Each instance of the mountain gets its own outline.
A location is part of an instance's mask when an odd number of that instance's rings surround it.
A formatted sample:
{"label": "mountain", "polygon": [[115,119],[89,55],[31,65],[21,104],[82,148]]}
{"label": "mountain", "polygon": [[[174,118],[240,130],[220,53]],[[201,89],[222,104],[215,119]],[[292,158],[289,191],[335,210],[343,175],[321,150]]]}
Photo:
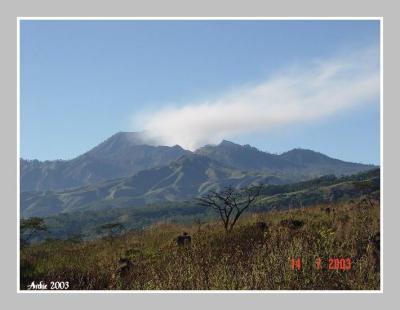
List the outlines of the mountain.
{"label": "mountain", "polygon": [[375,168],[376,166],[341,161],[311,150],[295,149],[279,155],[263,152],[249,145],[240,145],[224,140],[220,144],[204,146],[193,153],[178,146],[156,146],[145,143],[153,143],[144,139],[142,134],[131,132],[119,132],[84,154],[71,160],[47,161],[42,162],[35,160],[29,161],[21,159],[20,163],[21,203],[21,212],[23,217],[53,215],[59,213],[83,210],[97,210],[122,207],[140,207],[153,203],[172,202],[188,200],[203,194],[211,189],[218,190],[228,185],[241,188],[260,182],[267,184],[285,184],[308,180],[326,175],[350,175]]}
{"label": "mountain", "polygon": [[[62,190],[89,185],[116,178],[129,176],[143,170],[164,166],[183,156],[192,153],[176,145],[172,147],[166,146],[155,146],[153,141],[149,141],[143,137],[143,134],[135,132],[119,132],[87,152],[71,160],[41,161],[20,159],[20,177],[21,191]],[[249,145],[240,145],[224,140],[218,145],[208,145],[198,149],[195,153],[212,159],[225,166],[244,171],[267,173],[293,182],[329,174],[333,174],[337,176],[352,174],[374,168],[376,166],[344,162],[310,150],[295,149],[280,155],[263,152]]]}
{"label": "mountain", "polygon": [[255,183],[276,184],[284,183],[284,181],[276,177],[270,176],[266,173],[244,172],[222,164],[205,156],[194,154],[187,154],[172,162],[168,165],[143,170],[131,176],[106,181],[78,188],[60,191],[21,192],[21,213],[23,217],[52,215],[62,212],[93,210],[120,207],[135,207],[157,202],[178,201],[188,200],[201,195],[212,189],[217,190],[229,185],[239,188],[243,188]]}
{"label": "mountain", "polygon": [[256,148],[249,145],[240,145],[229,141],[223,140],[219,145],[207,145],[195,151],[196,154],[199,154],[227,164],[236,168],[249,171],[261,170],[265,171],[274,172],[278,170],[296,168],[298,165],[292,163],[288,160],[282,159],[280,156],[260,151]]}
{"label": "mountain", "polygon": [[196,154],[203,155],[241,170],[248,171],[260,171],[287,178],[294,182],[330,174],[338,176],[345,175],[349,175],[375,168],[377,166],[347,162],[331,158],[323,154],[314,151],[303,149],[295,149],[279,155],[260,151],[256,148],[249,145],[240,145],[225,140],[217,145],[208,145],[196,150]]}
{"label": "mountain", "polygon": [[143,170],[168,164],[181,156],[190,152],[183,149],[177,145],[172,147],[147,145],[148,141],[146,141],[140,133],[134,132],[119,132],[86,153],[71,160],[42,161],[21,159],[20,163],[21,181],[21,191],[60,190],[92,184],[110,179],[127,176]]}
{"label": "mountain", "polygon": [[[217,218],[217,214],[212,209],[196,204],[191,201],[182,202],[163,202],[135,208],[107,208],[103,209],[62,213],[44,218],[52,237],[63,239],[81,234],[87,239],[98,238],[98,226],[108,223],[121,223],[128,229],[140,229],[162,221],[167,222],[192,223],[196,220],[206,221]],[[379,200],[380,192],[380,169],[375,169],[360,174],[338,178],[331,176],[327,176],[297,183],[265,186],[258,200],[249,212],[264,212],[273,209],[278,210],[327,204],[356,201],[366,194],[372,199]]]}

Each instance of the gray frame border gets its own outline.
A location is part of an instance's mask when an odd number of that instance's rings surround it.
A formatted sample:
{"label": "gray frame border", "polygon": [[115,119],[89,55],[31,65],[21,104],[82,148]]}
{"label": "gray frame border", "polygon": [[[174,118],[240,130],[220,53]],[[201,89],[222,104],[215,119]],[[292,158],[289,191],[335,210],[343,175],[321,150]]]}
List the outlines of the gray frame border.
{"label": "gray frame border", "polygon": [[[20,307],[63,308],[94,305],[101,308],[109,308],[115,305],[143,305],[200,308],[212,305],[219,305],[243,307],[262,305],[283,308],[301,306],[323,307],[327,309],[336,309],[341,306],[347,307],[358,306],[375,308],[395,304],[395,285],[398,273],[396,261],[398,254],[394,249],[396,232],[395,228],[399,211],[395,203],[396,160],[399,154],[395,141],[396,127],[396,116],[399,109],[394,102],[396,95],[394,84],[398,66],[399,44],[396,39],[398,24],[395,6],[371,1],[345,1],[339,0],[326,3],[312,0],[299,2],[283,0],[273,6],[264,1],[248,1],[240,3],[236,1],[216,1],[205,0],[196,2],[172,0],[156,3],[152,0],[140,4],[134,1],[114,1],[107,4],[101,0],[59,2],[46,0],[31,1],[20,0],[15,2],[5,1],[1,4],[0,32],[2,40],[1,67],[2,103],[0,107],[0,138],[3,143],[1,166],[1,188],[6,199],[3,204],[3,231],[1,235],[3,248],[2,263],[1,291],[11,305]],[[385,267],[384,294],[329,294],[303,293],[281,294],[206,294],[162,294],[158,293],[138,294],[47,294],[23,295],[15,293],[16,283],[16,227],[17,179],[16,154],[17,148],[16,115],[16,80],[16,16],[106,16],[117,17],[130,16],[134,17],[181,16],[241,16],[252,17],[263,16],[267,17],[314,16],[383,16],[385,25],[384,34],[384,89],[384,118],[383,129],[384,155],[381,160],[385,163],[384,179],[385,203],[384,219],[385,243],[384,263]],[[388,138],[392,135],[393,140]]]}

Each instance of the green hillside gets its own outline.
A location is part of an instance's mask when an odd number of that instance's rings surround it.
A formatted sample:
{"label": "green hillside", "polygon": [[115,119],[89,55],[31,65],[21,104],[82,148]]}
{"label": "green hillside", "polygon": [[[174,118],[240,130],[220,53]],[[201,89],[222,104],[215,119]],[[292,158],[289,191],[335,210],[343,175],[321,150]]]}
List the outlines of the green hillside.
{"label": "green hillside", "polygon": [[61,212],[67,212],[108,209],[118,207],[137,207],[157,202],[182,201],[194,198],[212,189],[218,190],[228,185],[232,185],[238,188],[261,182],[269,184],[284,182],[276,177],[270,177],[262,173],[245,172],[225,166],[213,160],[203,156],[192,154],[182,157],[166,166],[141,171],[130,177],[116,179],[79,188],[58,192],[54,191],[26,192],[21,192],[21,213],[23,217],[54,215]]}
{"label": "green hillside", "polygon": [[[120,208],[111,205],[107,202],[101,202],[92,210],[67,212],[45,218],[45,221],[49,228],[49,232],[38,236],[39,239],[50,238],[60,238],[64,239],[79,234],[85,239],[92,239],[98,237],[96,230],[99,225],[114,222],[122,223],[127,230],[135,230],[142,229],[161,221],[175,223],[192,223],[196,221],[207,221],[216,219],[216,214],[211,210],[199,205],[192,200],[177,202],[158,203],[135,207],[129,204],[129,200],[125,200],[126,208]],[[256,213],[263,213],[268,211],[307,207],[319,204],[330,204],[354,201],[367,195],[374,200],[379,200],[380,186],[380,169],[370,171],[351,176],[337,178],[333,176],[327,176],[293,184],[269,185],[264,187],[258,200],[249,212]]]}

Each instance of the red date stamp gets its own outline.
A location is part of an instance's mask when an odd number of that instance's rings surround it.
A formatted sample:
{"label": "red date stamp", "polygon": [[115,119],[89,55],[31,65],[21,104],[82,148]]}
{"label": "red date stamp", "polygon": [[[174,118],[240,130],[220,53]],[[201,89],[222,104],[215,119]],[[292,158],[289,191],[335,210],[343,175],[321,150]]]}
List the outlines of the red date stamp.
{"label": "red date stamp", "polygon": [[[315,260],[314,264],[315,268],[319,270],[323,269],[332,270],[340,270],[342,271],[351,270],[352,266],[352,262],[351,258],[343,258],[339,257],[339,258],[334,257],[330,258],[329,257],[327,261],[324,261],[321,257],[317,257]],[[302,268],[302,261],[300,257],[296,257],[298,258],[292,258],[291,261],[291,269],[294,270],[301,270]]]}
{"label": "red date stamp", "polygon": [[328,269],[331,270],[350,270],[352,266],[352,263],[351,258],[329,258],[328,263]]}

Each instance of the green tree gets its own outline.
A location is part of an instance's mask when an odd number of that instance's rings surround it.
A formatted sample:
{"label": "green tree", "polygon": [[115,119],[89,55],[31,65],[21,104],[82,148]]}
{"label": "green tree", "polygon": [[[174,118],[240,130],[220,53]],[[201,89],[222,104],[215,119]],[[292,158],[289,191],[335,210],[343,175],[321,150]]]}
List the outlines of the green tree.
{"label": "green tree", "polygon": [[24,244],[29,244],[33,237],[37,236],[40,232],[47,232],[48,230],[43,218],[37,217],[30,217],[32,218],[25,219],[21,219],[20,226],[20,234],[21,244],[26,245]]}
{"label": "green tree", "polygon": [[125,231],[125,228],[123,224],[117,222],[115,223],[108,223],[101,225],[97,228],[97,233],[104,236],[105,237],[110,240],[111,240],[115,237],[121,234]]}
{"label": "green tree", "polygon": [[367,202],[371,207],[373,206],[372,197],[371,193],[373,192],[374,188],[373,184],[367,180],[368,181],[363,181],[355,182],[354,184],[356,189],[360,192],[362,196],[361,198],[362,198],[361,202]]}

